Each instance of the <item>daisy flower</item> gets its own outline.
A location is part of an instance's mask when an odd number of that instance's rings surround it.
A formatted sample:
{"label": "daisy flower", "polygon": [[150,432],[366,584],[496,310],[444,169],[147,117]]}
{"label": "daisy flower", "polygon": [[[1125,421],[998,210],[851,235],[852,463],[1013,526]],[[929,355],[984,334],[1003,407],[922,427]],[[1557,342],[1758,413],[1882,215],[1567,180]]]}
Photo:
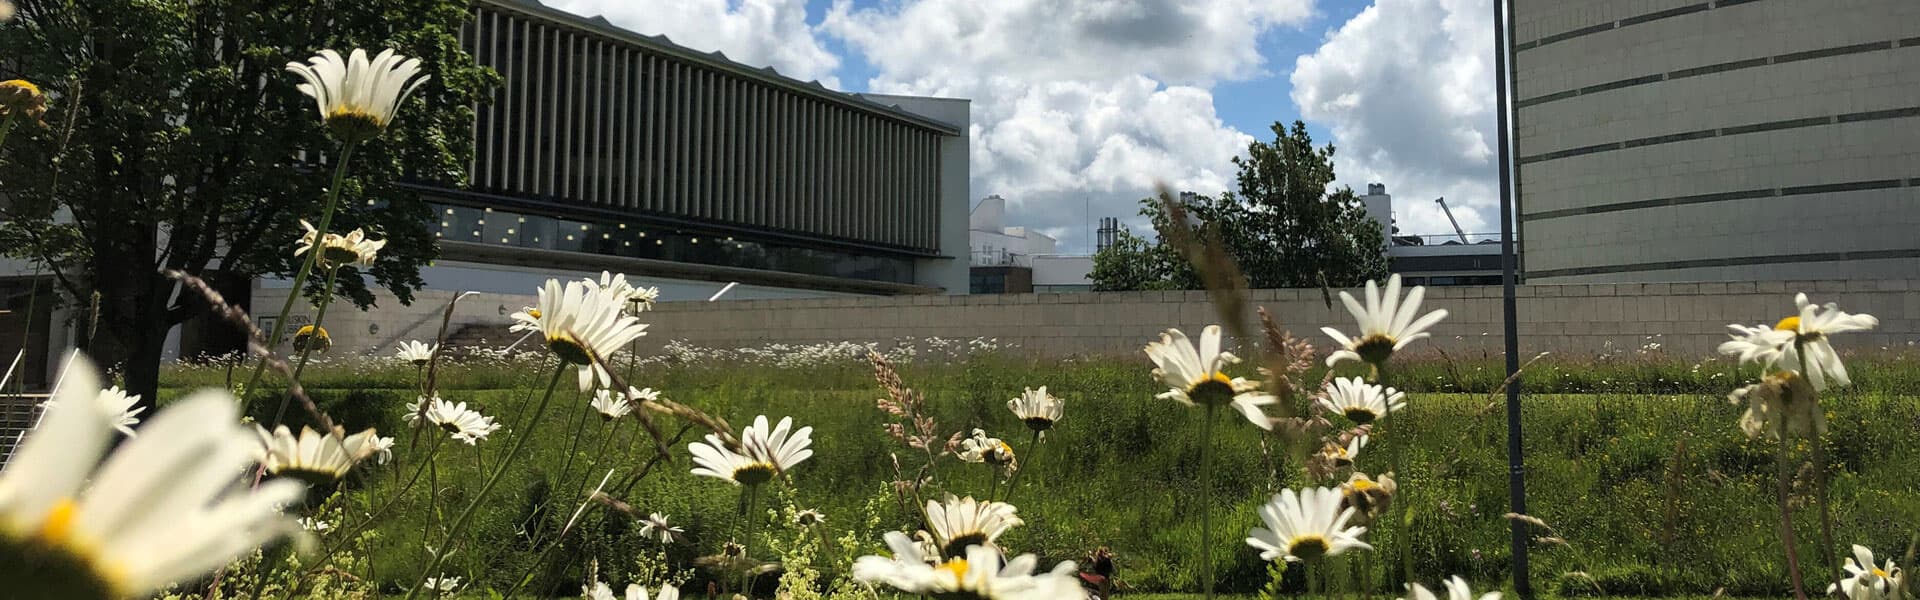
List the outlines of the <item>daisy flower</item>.
{"label": "daisy flower", "polygon": [[258,442],[239,422],[235,399],[223,391],[202,391],[171,405],[148,422],[141,435],[108,452],[114,441],[114,423],[92,407],[100,391],[92,364],[80,356],[55,395],[58,400],[0,473],[0,546],[8,554],[6,595],[25,598],[144,597],[176,582],[195,579],[281,537],[300,533],[299,525],[280,510],[299,501],[305,487],[294,481],[268,481],[255,488],[239,484],[240,475],[253,461]]}
{"label": "daisy flower", "polygon": [[633,408],[624,396],[615,396],[610,390],[602,388],[596,391],[594,399],[590,403],[590,407],[600,413],[604,420],[610,421],[619,419],[632,412]]}
{"label": "daisy flower", "polygon": [[931,538],[941,555],[951,558],[963,556],[969,546],[980,545],[993,548],[998,537],[1014,527],[1025,523],[1015,514],[1018,508],[1008,503],[992,501],[976,501],[973,497],[957,498],[949,493],[944,502],[927,501],[926,512]]}
{"label": "daisy flower", "polygon": [[1036,389],[1026,388],[1021,396],[1008,401],[1008,408],[1033,431],[1043,433],[1053,428],[1063,415],[1064,401],[1049,394],[1046,385]]}
{"label": "daisy flower", "polygon": [[1795,370],[1804,371],[1816,391],[1823,391],[1831,387],[1843,387],[1851,383],[1848,374],[1830,340],[1833,334],[1870,330],[1878,325],[1877,317],[1866,314],[1851,314],[1840,310],[1836,303],[1814,306],[1803,292],[1794,298],[1799,314],[1782,319],[1775,326],[1776,330],[1795,333],[1794,344],[1788,348],[1782,362]]}
{"label": "daisy flower", "polygon": [[312,224],[303,219],[299,222],[306,231],[296,246],[294,256],[303,256],[315,247],[315,238],[319,237],[320,257],[321,264],[335,266],[355,265],[364,267],[369,266],[377,259],[378,252],[386,245],[387,241],[368,239],[364,231],[358,228],[345,235],[319,232]]}
{"label": "daisy flower", "polygon": [[766,482],[811,457],[811,427],[804,427],[791,432],[792,418],[783,418],[776,427],[769,429],[767,418],[763,414],[741,433],[739,453],[729,449],[716,434],[707,434],[705,442],[695,442],[688,446],[696,466],[691,473],[721,479],[739,485],[755,486]]}
{"label": "daisy flower", "polygon": [[1366,527],[1348,527],[1347,523],[1355,512],[1352,508],[1341,509],[1343,494],[1336,488],[1308,488],[1297,493],[1290,489],[1276,495],[1258,511],[1267,527],[1251,529],[1246,542],[1261,551],[1261,559],[1270,561],[1283,558],[1290,561],[1316,560],[1323,557],[1337,555],[1354,548],[1371,550],[1371,546],[1358,540],[1358,536],[1366,531]]}
{"label": "daisy flower", "polygon": [[397,356],[400,360],[411,363],[417,366],[424,366],[432,360],[434,354],[437,350],[437,346],[418,341],[410,340],[400,344]]}
{"label": "daisy flower", "polygon": [[[625,590],[625,600],[650,600],[649,594],[645,587],[635,584],[629,584]],[[677,587],[663,585],[656,590],[657,594],[651,597],[652,600],[678,600],[680,595]]]}
{"label": "daisy flower", "polygon": [[[134,408],[142,396],[127,394],[116,386],[100,391],[96,399],[96,406],[117,431],[132,438],[136,434],[132,427],[140,422],[138,415],[145,411],[145,407]],[[43,409],[52,407],[55,403],[54,398],[40,404]]]}
{"label": "daisy flower", "polygon": [[377,433],[371,428],[350,436],[343,436],[338,433],[324,434],[304,425],[297,438],[286,425],[281,425],[271,432],[256,424],[255,428],[260,441],[258,460],[270,475],[289,477],[312,484],[330,483],[341,478],[358,462],[377,452]]}
{"label": "daisy flower", "polygon": [[796,512],[793,518],[796,526],[807,527],[824,523],[826,519],[824,515],[815,509],[806,509]]}
{"label": "daisy flower", "polygon": [[443,594],[447,594],[457,591],[461,586],[462,578],[458,576],[446,576],[442,577],[428,577],[425,581],[425,588],[435,590]]}
{"label": "daisy flower", "polygon": [[1760,365],[1763,370],[1769,370],[1780,366],[1781,359],[1792,352],[1792,345],[1796,338],[1795,332],[1780,330],[1764,325],[1750,327],[1738,324],[1729,324],[1730,340],[1721,344],[1717,349],[1720,354],[1737,357],[1741,364],[1752,363]]}
{"label": "daisy flower", "polygon": [[413,91],[431,77],[419,74],[421,61],[404,57],[387,48],[369,61],[365,50],[355,49],[345,61],[335,50],[322,50],[306,63],[289,63],[285,68],[305,80],[297,89],[314,100],[323,121],[337,138],[349,143],[363,141],[381,133],[393,121],[399,106]]}
{"label": "daisy flower", "polygon": [[1831,596],[1837,590],[1842,592],[1846,600],[1883,600],[1900,597],[1903,581],[1903,574],[1890,558],[1885,561],[1883,566],[1876,566],[1873,553],[1866,547],[1856,544],[1852,546],[1853,557],[1847,559],[1845,566],[1846,577],[1836,584],[1830,584],[1826,592]]}
{"label": "daisy flower", "polygon": [[893,557],[871,555],[855,560],[852,573],[855,580],[868,584],[882,584],[909,595],[923,595],[946,600],[1059,600],[1082,599],[1087,597],[1076,576],[1077,566],[1071,561],[1061,562],[1050,572],[1034,575],[1038,560],[1033,554],[1024,554],[1004,562],[999,550],[983,546],[972,546],[957,558],[939,562],[932,561],[908,535],[895,531],[884,535]]}
{"label": "daisy flower", "polygon": [[428,406],[425,414],[427,421],[451,435],[453,439],[474,445],[502,427],[495,420],[467,407],[465,402],[455,403],[447,401],[436,396],[429,401],[425,398],[419,398],[415,402],[407,404],[403,418],[410,426],[419,418],[421,402],[427,402]]}
{"label": "daisy flower", "polygon": [[1016,468],[1017,462],[1013,449],[1003,441],[997,438],[988,437],[984,430],[974,429],[970,437],[961,441],[956,456],[962,461],[976,464],[985,463],[995,467]]}
{"label": "daisy flower", "polygon": [[[7,117],[17,115],[34,122],[42,122],[47,106],[46,94],[36,85],[24,79],[14,79],[0,82],[0,117]],[[11,7],[10,3],[0,4],[0,10],[10,15],[11,11],[3,10]]]}
{"label": "daisy flower", "polygon": [[640,529],[640,535],[645,538],[653,539],[662,544],[671,544],[684,537],[682,528],[671,525],[667,516],[657,512],[653,512],[644,520]]}
{"label": "daisy flower", "polygon": [[1359,452],[1369,441],[1369,435],[1356,435],[1351,438],[1345,446],[1332,441],[1327,442],[1319,453],[1322,460],[1326,461],[1334,467],[1351,467],[1357,459]]}
{"label": "daisy flower", "polygon": [[1368,383],[1360,377],[1347,378],[1335,378],[1325,389],[1317,404],[1328,411],[1341,414],[1354,423],[1364,425],[1386,417],[1392,412],[1400,410],[1405,406],[1403,393],[1394,389]]}
{"label": "daisy flower", "polygon": [[1403,300],[1400,296],[1400,276],[1396,274],[1389,277],[1384,298],[1376,282],[1369,280],[1366,285],[1366,302],[1364,306],[1345,290],[1340,293],[1341,300],[1358,323],[1359,335],[1350,337],[1329,326],[1321,330],[1343,347],[1328,357],[1326,364],[1330,367],[1342,361],[1359,361],[1375,365],[1384,364],[1393,353],[1403,348],[1410,342],[1431,336],[1427,330],[1445,318],[1449,313],[1443,309],[1433,311],[1415,319],[1424,298],[1424,286],[1414,286]]}
{"label": "daisy flower", "polygon": [[1271,429],[1272,423],[1261,407],[1278,402],[1275,397],[1259,390],[1258,384],[1242,378],[1230,378],[1222,372],[1223,366],[1236,363],[1240,360],[1229,352],[1221,351],[1221,328],[1213,324],[1204,329],[1197,349],[1179,329],[1168,329],[1158,342],[1149,343],[1144,350],[1156,366],[1152,373],[1171,389],[1156,397],[1174,400],[1189,406],[1199,405],[1214,406],[1229,404],[1241,411],[1250,422],[1264,429]]}
{"label": "daisy flower", "polygon": [[377,437],[369,442],[369,454],[375,458],[377,463],[383,465],[388,463],[392,458],[393,454],[392,449],[395,443],[395,437]]}
{"label": "daisy flower", "polygon": [[614,593],[610,586],[603,582],[596,581],[591,584],[583,586],[582,595],[585,600],[621,600]]}
{"label": "daisy flower", "polygon": [[628,400],[633,403],[639,403],[657,400],[661,396],[660,392],[649,388],[638,388],[630,386],[626,395]]}
{"label": "daisy flower", "polygon": [[1347,482],[1341,485],[1340,490],[1343,497],[1340,505],[1342,509],[1354,509],[1354,516],[1365,523],[1385,513],[1398,489],[1391,473],[1383,474],[1378,481],[1364,473],[1356,472],[1351,474]]}
{"label": "daisy flower", "polygon": [[617,289],[579,281],[568,282],[564,286],[557,280],[549,279],[539,291],[537,309],[514,314],[513,319],[544,335],[549,349],[564,361],[578,367],[579,389],[584,392],[592,388],[597,379],[601,386],[611,385],[611,377],[597,359],[611,354],[644,334],[648,326],[621,312],[625,301]]}
{"label": "daisy flower", "polygon": [[[1448,600],[1476,600],[1472,594],[1468,583],[1462,578],[1456,575],[1443,582],[1444,587],[1448,594]],[[1411,598],[1405,600],[1439,600],[1435,594],[1419,584],[1415,583],[1409,586]],[[1498,600],[1503,596],[1498,590],[1480,595],[1477,600]]]}

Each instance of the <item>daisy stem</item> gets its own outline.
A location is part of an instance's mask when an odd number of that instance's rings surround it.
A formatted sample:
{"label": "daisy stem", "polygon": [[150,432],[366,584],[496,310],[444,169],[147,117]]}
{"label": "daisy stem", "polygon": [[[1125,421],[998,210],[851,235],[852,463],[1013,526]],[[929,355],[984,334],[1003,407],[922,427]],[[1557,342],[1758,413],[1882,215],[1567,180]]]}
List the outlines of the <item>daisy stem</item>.
{"label": "daisy stem", "polygon": [[[334,266],[328,268],[322,299],[318,306],[311,326],[315,329],[315,338],[310,338],[308,343],[301,349],[288,388],[300,380],[312,352],[316,345],[313,341],[324,331],[322,324],[329,306],[334,296],[334,288],[340,267]],[[271,430],[280,425],[292,398],[292,393],[285,394],[268,429]],[[321,251],[316,247],[311,253],[317,254]]]}
{"label": "daisy stem", "polygon": [[[574,426],[570,444],[559,477],[553,480],[554,486],[564,486],[571,476],[571,470],[587,418],[584,412],[590,412],[590,408],[586,411],[575,410],[575,414],[578,418],[570,421]],[[551,507],[553,500],[553,495],[549,494],[548,500],[544,503]]]}
{"label": "daisy stem", "polygon": [[[1820,428],[1813,425],[1821,422],[1818,412],[1822,408],[1810,399],[1804,403],[1810,413],[1809,426],[1812,450],[1812,459],[1815,464],[1815,489],[1821,523],[1821,545],[1822,555],[1830,571],[1831,580],[1836,586],[1843,576],[1837,558],[1833,532],[1833,521],[1829,508],[1828,479],[1829,467],[1826,453],[1824,436]],[[1795,338],[1795,350],[1801,364],[1801,373],[1807,373],[1807,356],[1804,343]]]}
{"label": "daisy stem", "polygon": [[[758,514],[759,495],[760,489],[764,484],[749,485],[744,492],[747,496],[745,516],[746,520],[744,527],[745,531],[742,542],[744,559],[752,559],[756,526],[762,515]],[[740,593],[751,598],[752,567],[742,572]]]}
{"label": "daisy stem", "polygon": [[[306,259],[296,273],[285,300],[266,342],[265,352],[272,352],[284,335],[288,317],[295,302],[301,297],[304,286],[321,252],[320,243],[330,225],[351,159],[357,146],[357,142],[342,142],[340,157],[327,192],[321,219],[316,229],[314,245],[306,254]],[[256,365],[245,386],[241,388],[239,399],[243,414],[266,365],[266,360],[260,360]]]}
{"label": "daisy stem", "polygon": [[[313,562],[316,569],[324,567],[330,558],[344,546],[352,541],[363,530],[379,520],[390,509],[398,503],[427,470],[428,465],[432,463],[443,438],[436,438],[421,464],[407,480],[404,486],[399,486],[385,504],[371,511],[368,518],[349,530],[335,534],[335,542],[322,552],[320,560]],[[397,475],[398,469],[394,469]]]}
{"label": "daisy stem", "polygon": [[1211,403],[1207,403],[1203,413],[1200,477],[1201,497],[1201,574],[1204,598],[1212,600],[1214,595],[1213,565],[1211,559],[1211,538],[1212,480],[1212,459],[1214,442],[1212,432],[1216,406]]}
{"label": "daisy stem", "polygon": [[508,468],[534,434],[535,428],[541,420],[568,365],[563,362],[555,370],[546,391],[530,419],[526,429],[518,433],[506,456],[501,459],[474,498],[457,518],[434,557],[423,571],[417,583],[409,589],[406,599],[411,600],[418,596],[427,578],[438,572],[447,554],[446,550],[454,538],[462,532],[479,506],[499,483]]}
{"label": "daisy stem", "polygon": [[591,473],[596,472],[601,460],[614,433],[612,421],[606,421],[603,425],[600,444],[594,453],[589,456],[591,461],[583,472],[583,477],[578,486],[574,496],[584,500],[583,496],[586,492],[586,487],[591,479]]}
{"label": "daisy stem", "polygon": [[1004,501],[1011,501],[1015,493],[1015,485],[1021,477],[1022,473],[1033,468],[1037,462],[1037,458],[1040,447],[1040,437],[1042,433],[1038,430],[1034,430],[1029,446],[1029,462],[1023,467],[1015,471],[1008,484],[1007,496]]}
{"label": "daisy stem", "polygon": [[1776,490],[1780,511],[1781,537],[1787,556],[1787,562],[1791,584],[1796,600],[1806,600],[1790,508],[1791,469],[1789,456],[1791,448],[1791,443],[1786,424],[1788,419],[1783,415],[1776,419],[1776,427],[1778,435],[1778,448],[1776,464],[1777,485]]}

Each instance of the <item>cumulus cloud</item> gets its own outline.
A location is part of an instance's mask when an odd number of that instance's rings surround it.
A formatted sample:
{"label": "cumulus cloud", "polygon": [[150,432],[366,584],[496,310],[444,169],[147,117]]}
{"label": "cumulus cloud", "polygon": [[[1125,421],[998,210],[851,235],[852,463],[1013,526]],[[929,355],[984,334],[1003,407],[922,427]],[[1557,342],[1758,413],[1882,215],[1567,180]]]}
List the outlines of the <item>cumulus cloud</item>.
{"label": "cumulus cloud", "polygon": [[1216,114],[1210,88],[1215,82],[1264,76],[1266,66],[1258,50],[1258,36],[1277,27],[1300,24],[1311,15],[1311,0],[992,0],[904,0],[878,7],[857,7],[846,0],[837,0],[819,29],[859,50],[877,73],[866,85],[875,92],[970,98],[972,102],[972,195],[1000,194],[1009,200],[1008,223],[1061,233],[1064,248],[1091,249],[1084,223],[1091,216],[1134,217],[1136,201],[1150,193],[1156,180],[1207,194],[1226,189],[1232,180],[1231,159],[1253,138],[1225,124]]}
{"label": "cumulus cloud", "polygon": [[1291,96],[1307,120],[1328,125],[1340,150],[1335,162],[1341,183],[1361,190],[1367,182],[1384,182],[1395,198],[1395,211],[1402,233],[1444,233],[1452,230],[1432,198],[1444,195],[1463,228],[1473,233],[1498,231],[1495,150],[1494,42],[1490,24],[1490,0],[1378,0],[1328,36],[1316,52],[1298,58],[1291,80]]}
{"label": "cumulus cloud", "polygon": [[648,35],[667,35],[677,44],[702,51],[722,51],[732,60],[755,66],[772,66],[785,75],[802,80],[817,80],[832,88],[841,84],[834,74],[841,60],[822,45],[807,23],[805,0],[544,0],[548,6],[586,16],[603,16],[615,25]]}

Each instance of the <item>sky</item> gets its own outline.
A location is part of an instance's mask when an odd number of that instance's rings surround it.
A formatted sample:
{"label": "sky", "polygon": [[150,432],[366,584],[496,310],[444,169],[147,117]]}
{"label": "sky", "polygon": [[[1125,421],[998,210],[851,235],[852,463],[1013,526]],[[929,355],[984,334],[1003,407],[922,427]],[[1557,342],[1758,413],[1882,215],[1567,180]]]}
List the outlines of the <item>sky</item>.
{"label": "sky", "polygon": [[548,5],[648,34],[665,34],[677,43],[846,91],[970,98],[971,198],[997,194],[1008,200],[1007,225],[1032,227],[1059,238],[1061,252],[1091,251],[1090,223],[1104,216],[1120,217],[1138,232],[1145,226],[1136,204],[1162,182],[1176,189],[1210,194],[1232,189],[1233,159],[1257,138],[1270,141],[1272,123],[1304,120],[1317,144],[1334,143],[1336,183],[1363,191],[1368,182],[1386,183],[1402,234],[1435,234],[1452,231],[1433,199],[1444,196],[1469,234],[1496,229],[1493,45],[1489,0],[544,0]]}

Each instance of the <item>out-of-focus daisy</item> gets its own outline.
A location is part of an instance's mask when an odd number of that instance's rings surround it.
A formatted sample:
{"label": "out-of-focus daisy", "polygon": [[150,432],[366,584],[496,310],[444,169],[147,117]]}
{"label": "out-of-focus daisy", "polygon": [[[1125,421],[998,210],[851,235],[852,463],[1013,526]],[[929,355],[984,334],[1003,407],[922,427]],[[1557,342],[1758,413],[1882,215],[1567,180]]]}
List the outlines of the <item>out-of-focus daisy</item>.
{"label": "out-of-focus daisy", "polygon": [[0,82],[0,118],[17,115],[21,118],[37,123],[41,122],[47,109],[47,97],[37,85],[23,79],[15,79]]}
{"label": "out-of-focus daisy", "polygon": [[1070,561],[1060,563],[1050,572],[1034,574],[1038,560],[1033,554],[1024,554],[1004,562],[999,550],[985,546],[972,546],[956,557],[942,561],[928,556],[903,532],[888,532],[884,538],[894,556],[889,557],[873,555],[859,557],[853,567],[853,577],[862,583],[886,585],[908,595],[923,595],[944,600],[1070,600],[1087,598],[1076,576],[1077,565]]}
{"label": "out-of-focus daisy", "polygon": [[654,401],[659,399],[661,393],[651,388],[638,388],[630,386],[626,394],[627,400],[631,403],[637,404],[649,401]]}
{"label": "out-of-focus daisy", "polygon": [[1010,470],[1017,468],[1017,458],[1012,448],[1001,439],[989,437],[984,430],[974,429],[970,437],[961,441],[956,456],[962,461],[979,464],[983,463],[996,467]]}
{"label": "out-of-focus daisy", "polygon": [[1054,427],[1063,415],[1064,401],[1049,394],[1046,386],[1042,386],[1037,389],[1026,388],[1021,396],[1008,401],[1008,408],[1032,430],[1043,434]]}
{"label": "out-of-focus daisy", "polygon": [[1230,378],[1222,372],[1223,366],[1236,363],[1240,360],[1229,352],[1221,351],[1221,328],[1213,324],[1204,329],[1197,349],[1181,331],[1172,328],[1162,334],[1160,341],[1147,344],[1144,351],[1157,366],[1152,373],[1171,389],[1156,397],[1174,400],[1186,405],[1217,406],[1230,404],[1242,412],[1250,422],[1264,429],[1272,429],[1271,419],[1261,407],[1278,402],[1274,396],[1262,391],[1257,383],[1241,378]]}
{"label": "out-of-focus daisy", "polygon": [[1778,439],[1783,422],[1788,436],[1823,436],[1827,430],[1827,420],[1817,402],[1817,394],[1806,378],[1793,371],[1784,370],[1764,375],[1760,382],[1739,388],[1728,394],[1729,402],[1736,405],[1745,404],[1747,408],[1740,421],[1740,426],[1744,433],[1752,438]]}
{"label": "out-of-focus daisy", "polygon": [[[1468,582],[1456,575],[1443,582],[1444,587],[1448,594],[1448,600],[1476,600],[1472,594]],[[1410,600],[1439,600],[1436,595],[1417,582],[1409,585],[1410,593]],[[1486,593],[1478,597],[1477,600],[1498,600],[1502,597],[1501,592],[1496,591]]]}
{"label": "out-of-focus daisy", "polygon": [[401,342],[397,355],[400,360],[412,363],[417,366],[424,366],[431,361],[438,346],[415,340]]}
{"label": "out-of-focus daisy", "polygon": [[537,310],[513,314],[514,319],[543,334],[551,351],[567,363],[578,367],[579,389],[584,392],[592,388],[596,380],[603,386],[611,384],[611,377],[595,359],[610,355],[645,333],[646,325],[622,311],[625,300],[614,288],[602,288],[579,281],[570,281],[563,286],[558,280],[549,279],[539,291]]}
{"label": "out-of-focus daisy", "polygon": [[796,525],[802,527],[808,527],[824,523],[826,519],[824,515],[815,509],[805,509],[796,512],[793,518]]}
{"label": "out-of-focus daisy", "polygon": [[607,421],[617,420],[631,413],[633,408],[624,395],[614,395],[610,390],[603,388],[596,391],[594,399],[590,403],[590,407],[597,411]]}
{"label": "out-of-focus daisy", "polygon": [[1718,347],[1718,352],[1723,355],[1736,356],[1741,363],[1756,363],[1764,370],[1776,368],[1782,358],[1792,352],[1792,345],[1797,336],[1791,331],[1778,330],[1764,325],[1752,327],[1738,324],[1728,325],[1731,339]]}
{"label": "out-of-focus daisy", "polygon": [[316,518],[300,518],[298,522],[302,529],[308,532],[317,534],[324,533],[332,529],[332,525],[330,522]]}
{"label": "out-of-focus daisy", "polygon": [[981,545],[996,549],[996,539],[1013,527],[1025,523],[1015,514],[1018,508],[1008,503],[992,501],[976,501],[973,497],[957,498],[949,493],[944,502],[927,501],[926,512],[931,536],[941,555],[951,558],[961,557],[969,546]]}
{"label": "out-of-focus daisy", "polygon": [[[538,331],[538,327],[534,324],[542,317],[542,312],[536,307],[523,307],[522,310],[514,315],[515,319],[509,326],[509,332]],[[524,321],[517,317],[523,314],[530,318]]]}
{"label": "out-of-focus daisy", "polygon": [[142,598],[176,582],[194,579],[277,539],[301,531],[295,521],[280,511],[300,500],[305,487],[294,481],[268,481],[256,488],[235,484],[254,457],[259,440],[240,424],[234,397],[221,391],[200,391],[156,414],[138,436],[106,455],[114,439],[113,423],[94,408],[100,387],[89,360],[77,357],[40,427],[29,435],[0,473],[0,547],[7,555],[6,595],[24,598]]}
{"label": "out-of-focus daisy", "polygon": [[369,448],[371,456],[376,459],[376,462],[383,465],[389,463],[393,455],[392,449],[395,443],[395,437],[377,437],[369,442]]}
{"label": "out-of-focus daisy", "polygon": [[1836,303],[1814,306],[1802,292],[1794,298],[1799,314],[1782,319],[1775,326],[1776,330],[1794,333],[1796,337],[1780,361],[1790,368],[1804,372],[1816,391],[1823,391],[1831,387],[1843,387],[1850,384],[1849,376],[1830,340],[1834,334],[1870,330],[1878,325],[1877,317],[1866,314],[1851,314],[1839,309]]}
{"label": "out-of-focus daisy", "polygon": [[425,588],[435,590],[442,594],[448,594],[457,591],[461,588],[462,578],[458,576],[445,576],[441,577],[428,577],[425,581]]}
{"label": "out-of-focus daisy", "polygon": [[1903,589],[1903,574],[1890,557],[1881,565],[1876,565],[1871,550],[1855,543],[1852,547],[1853,557],[1848,558],[1845,565],[1846,577],[1836,584],[1830,584],[1826,592],[1831,596],[1837,589],[1848,600],[1884,600],[1900,597]]}
{"label": "out-of-focus daisy", "polygon": [[1343,494],[1336,488],[1307,488],[1297,493],[1289,488],[1276,495],[1258,510],[1266,527],[1252,529],[1246,539],[1248,544],[1260,550],[1262,560],[1284,559],[1290,561],[1316,560],[1323,557],[1337,555],[1354,548],[1371,550],[1371,546],[1358,540],[1358,536],[1366,531],[1366,527],[1348,527],[1347,523],[1355,512],[1352,508],[1341,509]]}
{"label": "out-of-focus daisy", "polygon": [[421,401],[428,403],[425,413],[427,422],[440,428],[456,440],[472,445],[485,438],[502,427],[494,419],[469,408],[465,402],[453,403],[436,396],[430,400],[422,397],[407,405],[402,418],[411,425],[419,418]]}
{"label": "out-of-focus daisy", "polygon": [[304,352],[310,351],[323,353],[329,350],[331,346],[331,339],[326,328],[310,324],[302,326],[297,330],[292,342],[293,350]]}
{"label": "out-of-focus daisy", "polygon": [[653,539],[662,544],[673,544],[684,537],[682,528],[671,525],[667,516],[657,512],[653,512],[643,521],[640,530],[640,535],[644,538]]}
{"label": "out-of-focus daisy", "polygon": [[628,298],[629,304],[635,312],[643,312],[654,307],[660,295],[657,287],[647,286],[649,287],[635,287],[633,291],[629,293]]}
{"label": "out-of-focus daisy", "polygon": [[[105,418],[122,434],[132,437],[136,435],[132,427],[140,422],[138,415],[145,411],[145,407],[135,407],[142,396],[128,394],[116,386],[99,391],[95,404]],[[50,408],[55,403],[55,399],[50,399],[40,405],[44,408]]]}
{"label": "out-of-focus daisy", "polygon": [[614,593],[610,586],[603,582],[595,581],[588,585],[584,585],[582,592],[584,600],[621,600]]}
{"label": "out-of-focus daisy", "polygon": [[696,466],[691,473],[721,479],[739,485],[753,486],[765,483],[811,457],[811,426],[791,431],[792,419],[788,417],[781,419],[777,426],[769,428],[767,418],[762,414],[740,434],[741,452],[730,450],[716,434],[707,434],[705,442],[695,442],[688,446]]}
{"label": "out-of-focus daisy", "polygon": [[299,222],[306,231],[296,246],[294,256],[302,256],[314,248],[316,235],[320,238],[320,260],[322,265],[329,266],[355,265],[364,267],[369,266],[377,259],[378,252],[387,244],[386,240],[369,240],[362,229],[356,229],[345,235],[330,233],[321,234],[313,225],[303,219]]}
{"label": "out-of-focus daisy", "polygon": [[349,436],[344,436],[338,433],[324,434],[304,425],[297,438],[286,425],[279,426],[271,432],[256,425],[260,443],[258,460],[270,475],[290,477],[312,484],[324,484],[339,480],[360,461],[374,454],[378,450],[374,441],[378,436],[373,428]]}
{"label": "out-of-focus daisy", "polygon": [[1341,414],[1354,423],[1363,425],[1375,422],[1404,407],[1404,393],[1394,389],[1368,383],[1360,377],[1347,378],[1335,378],[1324,390],[1324,395],[1316,402],[1327,411]]}
{"label": "out-of-focus daisy", "polygon": [[306,63],[289,63],[285,68],[305,80],[297,89],[315,100],[321,118],[336,137],[346,142],[359,142],[376,136],[392,123],[400,105],[412,91],[428,80],[429,76],[419,75],[420,61],[416,58],[409,59],[388,49],[369,60],[365,50],[355,49],[346,60],[331,49],[321,51]]}
{"label": "out-of-focus daisy", "polygon": [[1332,366],[1342,361],[1359,361],[1374,365],[1383,364],[1396,352],[1411,342],[1431,335],[1426,331],[1449,315],[1445,309],[1438,309],[1416,318],[1424,298],[1424,286],[1414,286],[1403,300],[1400,296],[1400,276],[1395,274],[1389,277],[1384,297],[1376,282],[1369,280],[1366,285],[1366,302],[1364,306],[1349,293],[1342,290],[1340,296],[1345,306],[1356,320],[1359,331],[1358,335],[1350,337],[1331,327],[1323,327],[1322,331],[1343,347],[1329,356],[1325,364]]}
{"label": "out-of-focus daisy", "polygon": [[1327,442],[1319,453],[1320,457],[1334,467],[1349,467],[1353,465],[1362,449],[1369,442],[1369,435],[1357,435],[1351,437],[1345,446],[1332,441]]}
{"label": "out-of-focus daisy", "polygon": [[[639,584],[629,584],[625,590],[625,600],[650,600],[647,589]],[[663,585],[656,590],[657,594],[651,597],[651,600],[679,600],[680,595],[677,587]]]}
{"label": "out-of-focus daisy", "polygon": [[1354,518],[1361,523],[1369,523],[1387,511],[1397,490],[1397,485],[1390,472],[1383,475],[1376,481],[1364,473],[1354,472],[1340,488],[1343,498],[1340,505],[1342,509],[1350,508],[1354,510]]}

